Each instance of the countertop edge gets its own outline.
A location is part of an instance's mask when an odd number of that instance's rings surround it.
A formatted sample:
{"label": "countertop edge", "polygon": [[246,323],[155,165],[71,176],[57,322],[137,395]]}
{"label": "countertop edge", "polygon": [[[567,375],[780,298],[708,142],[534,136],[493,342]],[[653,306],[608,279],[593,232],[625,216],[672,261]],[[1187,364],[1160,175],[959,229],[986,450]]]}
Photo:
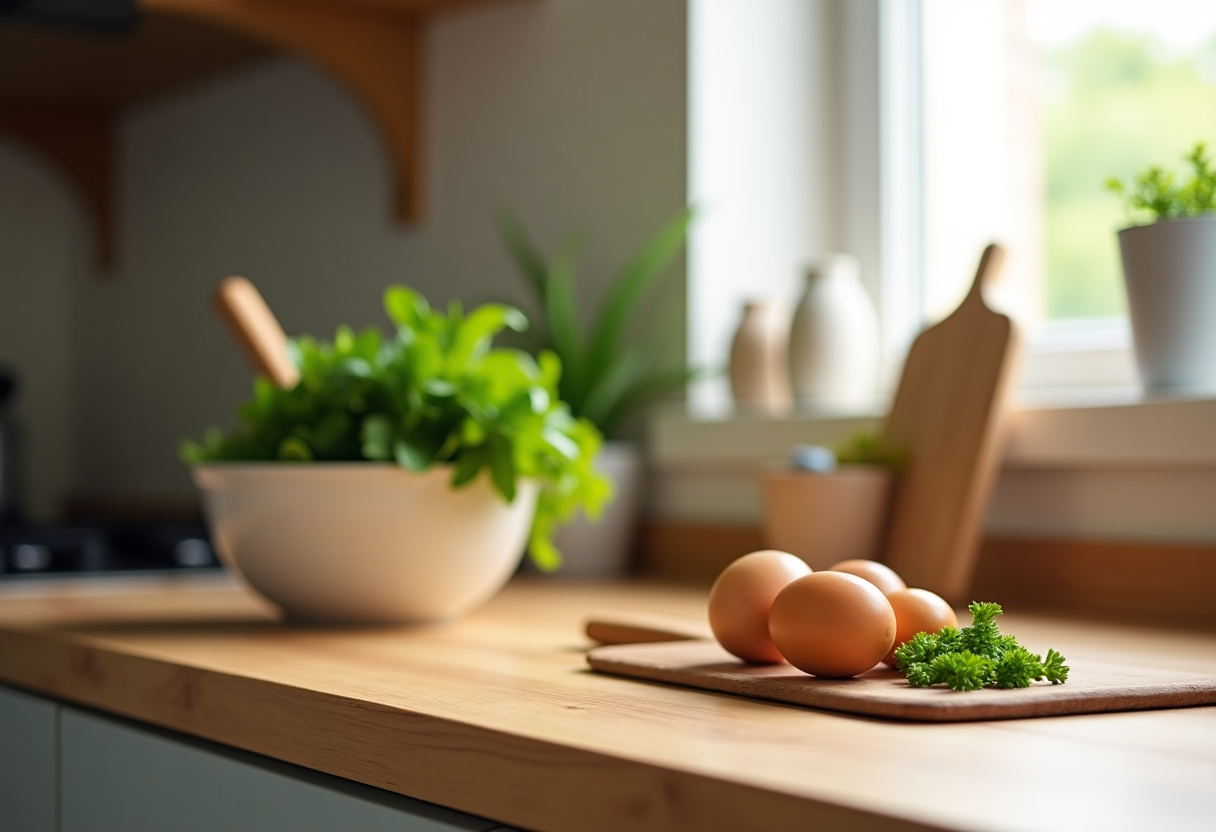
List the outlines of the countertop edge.
{"label": "countertop edge", "polygon": [[0,682],[43,696],[169,730],[526,829],[618,832],[624,818],[632,829],[714,829],[785,830],[813,822],[859,830],[923,830],[944,828],[721,778],[666,767],[567,744],[507,733],[478,725],[310,689],[142,656],[56,631],[24,631],[0,628]]}

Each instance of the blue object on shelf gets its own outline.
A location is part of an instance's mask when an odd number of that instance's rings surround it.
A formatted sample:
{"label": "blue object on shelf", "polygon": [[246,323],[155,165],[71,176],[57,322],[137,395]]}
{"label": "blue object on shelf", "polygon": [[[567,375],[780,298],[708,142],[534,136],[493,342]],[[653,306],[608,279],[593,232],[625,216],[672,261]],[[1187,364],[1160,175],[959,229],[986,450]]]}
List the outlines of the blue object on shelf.
{"label": "blue object on shelf", "polygon": [[796,445],[790,455],[790,464],[793,469],[817,473],[829,473],[836,470],[837,466],[836,454],[829,448],[821,445]]}

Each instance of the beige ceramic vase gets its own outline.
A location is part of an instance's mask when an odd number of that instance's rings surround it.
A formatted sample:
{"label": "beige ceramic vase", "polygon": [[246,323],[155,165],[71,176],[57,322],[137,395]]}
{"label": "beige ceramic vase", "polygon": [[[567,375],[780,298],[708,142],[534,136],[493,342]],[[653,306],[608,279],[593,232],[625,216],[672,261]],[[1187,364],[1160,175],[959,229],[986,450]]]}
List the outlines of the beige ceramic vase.
{"label": "beige ceramic vase", "polygon": [[788,353],[788,317],[784,308],[777,304],[762,302],[749,302],[744,305],[741,318],[733,336],[730,350],[729,377],[732,396],[737,406],[742,410],[763,413],[782,413],[789,409],[791,402],[787,359]]}

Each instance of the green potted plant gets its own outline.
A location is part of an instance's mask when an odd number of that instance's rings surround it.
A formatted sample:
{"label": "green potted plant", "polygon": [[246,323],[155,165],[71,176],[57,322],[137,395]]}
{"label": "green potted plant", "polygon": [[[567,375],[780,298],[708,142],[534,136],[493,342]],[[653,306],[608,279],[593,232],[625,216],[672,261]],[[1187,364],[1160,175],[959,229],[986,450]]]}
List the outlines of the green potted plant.
{"label": "green potted plant", "polygon": [[559,532],[568,553],[567,570],[584,574],[618,573],[627,569],[636,523],[641,483],[641,459],[635,443],[625,440],[624,430],[643,408],[658,398],[683,387],[700,372],[684,364],[661,368],[653,349],[635,337],[644,302],[683,249],[694,212],[687,208],[663,225],[613,275],[590,321],[584,325],[578,314],[575,247],[568,241],[547,256],[519,221],[509,211],[501,216],[498,229],[514,265],[542,311],[528,348],[536,353],[551,351],[559,357],[564,369],[558,390],[575,416],[589,420],[610,440],[601,451],[597,466],[612,479],[615,494],[600,523],[589,524],[578,516]]}
{"label": "green potted plant", "polygon": [[358,333],[341,326],[331,342],[301,336],[288,343],[300,380],[283,388],[259,376],[253,397],[240,411],[242,425],[226,433],[212,428],[200,442],[183,442],[182,456],[194,469],[221,556],[257,589],[296,619],[383,622],[434,620],[459,615],[490,597],[515,571],[527,540],[532,557],[543,569],[557,568],[561,556],[553,541],[555,528],[576,510],[597,512],[610,486],[592,467],[602,436],[590,421],[573,415],[557,391],[563,367],[558,356],[492,346],[493,338],[506,329],[524,329],[527,319],[513,307],[489,303],[466,313],[457,302],[440,313],[413,289],[396,285],[385,293],[385,308],[396,329],[388,338],[372,327]]}
{"label": "green potted plant", "polygon": [[1107,181],[1107,188],[1123,200],[1130,225],[1117,232],[1137,364],[1144,387],[1151,391],[1176,392],[1211,392],[1216,389],[1216,309],[1216,171],[1202,141],[1185,156],[1191,172],[1182,178],[1157,166],[1148,167],[1127,183],[1113,178]]}

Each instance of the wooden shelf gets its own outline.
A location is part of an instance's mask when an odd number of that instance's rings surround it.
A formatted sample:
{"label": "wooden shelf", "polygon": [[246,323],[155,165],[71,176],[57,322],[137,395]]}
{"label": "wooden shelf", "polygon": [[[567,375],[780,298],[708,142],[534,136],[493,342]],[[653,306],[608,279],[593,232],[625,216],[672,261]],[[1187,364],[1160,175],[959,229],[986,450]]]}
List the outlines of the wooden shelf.
{"label": "wooden shelf", "polygon": [[397,173],[396,214],[402,222],[416,221],[422,215],[423,191],[421,183],[418,44],[421,29],[432,15],[488,1],[480,0],[141,0],[144,21],[128,34],[98,34],[23,26],[0,26],[0,129],[40,151],[76,185],[98,225],[98,258],[108,266],[116,259],[114,124],[125,109],[285,49],[314,59],[343,81],[371,111],[387,142]]}

